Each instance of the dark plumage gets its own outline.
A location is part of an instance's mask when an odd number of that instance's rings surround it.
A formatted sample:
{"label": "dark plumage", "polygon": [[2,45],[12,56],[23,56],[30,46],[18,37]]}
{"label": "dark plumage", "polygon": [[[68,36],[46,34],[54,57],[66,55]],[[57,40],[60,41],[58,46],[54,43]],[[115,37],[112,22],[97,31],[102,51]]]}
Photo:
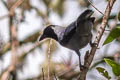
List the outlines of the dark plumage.
{"label": "dark plumage", "polygon": [[[78,54],[79,58],[79,62],[80,60],[80,54],[79,49],[83,48],[84,47],[89,43],[90,43],[92,36],[92,32],[91,34],[92,27],[94,23],[95,17],[91,17],[91,16],[93,13],[93,11],[88,9],[89,10],[85,10],[77,19],[77,20],[73,22],[69,25],[68,26],[67,28],[58,26],[59,25],[50,25],[44,29],[43,33],[40,38],[39,40],[41,41],[42,40],[46,38],[52,38],[56,40],[58,42],[63,46],[70,49],[75,51]],[[80,65],[81,67],[81,62],[79,63]]]}

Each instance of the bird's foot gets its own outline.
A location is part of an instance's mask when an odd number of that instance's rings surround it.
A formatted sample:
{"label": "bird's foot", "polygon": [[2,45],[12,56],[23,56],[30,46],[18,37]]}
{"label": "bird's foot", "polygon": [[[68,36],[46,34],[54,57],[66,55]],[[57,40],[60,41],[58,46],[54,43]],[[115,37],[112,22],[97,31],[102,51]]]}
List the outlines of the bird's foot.
{"label": "bird's foot", "polygon": [[80,66],[80,71],[84,71],[82,70],[87,69],[87,67],[83,65]]}
{"label": "bird's foot", "polygon": [[93,47],[97,47],[97,43],[94,43],[90,42],[90,46]]}

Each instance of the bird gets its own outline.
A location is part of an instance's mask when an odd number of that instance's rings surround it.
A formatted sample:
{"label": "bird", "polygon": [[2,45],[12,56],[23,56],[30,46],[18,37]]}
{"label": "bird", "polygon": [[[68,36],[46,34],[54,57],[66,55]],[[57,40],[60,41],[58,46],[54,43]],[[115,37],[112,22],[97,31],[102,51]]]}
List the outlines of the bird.
{"label": "bird", "polygon": [[89,42],[92,46],[92,31],[91,33],[94,24],[95,18],[96,17],[92,17],[92,14],[95,12],[90,9],[88,9],[86,10],[79,15],[78,18],[66,27],[64,27],[57,25],[49,25],[43,30],[43,34],[40,36],[39,41],[41,41],[47,38],[51,38],[57,41],[58,43],[64,47],[65,47],[76,52],[79,57],[79,65],[82,70],[83,65],[81,63],[80,54],[81,54],[79,50],[85,47]]}

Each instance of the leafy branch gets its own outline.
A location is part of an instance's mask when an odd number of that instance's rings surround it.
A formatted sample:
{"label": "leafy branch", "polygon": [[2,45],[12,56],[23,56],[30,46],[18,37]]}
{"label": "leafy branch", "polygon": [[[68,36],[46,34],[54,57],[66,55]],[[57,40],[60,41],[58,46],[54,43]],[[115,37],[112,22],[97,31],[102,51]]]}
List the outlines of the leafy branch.
{"label": "leafy branch", "polygon": [[105,11],[102,21],[101,25],[97,33],[97,34],[96,38],[94,42],[96,45],[97,46],[92,47],[92,48],[89,54],[87,53],[89,52],[86,52],[84,65],[85,67],[80,73],[80,75],[78,79],[79,80],[86,80],[86,75],[89,69],[94,57],[96,51],[100,41],[105,30],[108,20],[109,16],[110,16],[111,10],[113,6],[113,4],[114,4],[116,0],[109,0],[108,3],[108,4]]}

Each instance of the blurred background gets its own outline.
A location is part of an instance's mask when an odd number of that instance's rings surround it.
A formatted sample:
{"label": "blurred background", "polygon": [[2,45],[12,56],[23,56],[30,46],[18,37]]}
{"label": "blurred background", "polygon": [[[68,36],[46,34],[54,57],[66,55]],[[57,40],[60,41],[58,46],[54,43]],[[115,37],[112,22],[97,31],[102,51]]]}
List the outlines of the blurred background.
{"label": "blurred background", "polygon": [[[40,43],[38,43],[38,39],[42,32],[45,27],[50,24],[59,25],[65,27],[66,27],[72,22],[77,19],[77,18],[84,10],[88,9],[88,8],[93,10],[94,11],[94,15],[92,16],[96,17],[96,18],[92,33],[93,33],[93,41],[94,41],[96,34],[96,32],[101,23],[103,15],[94,9],[88,1],[89,0],[23,0],[22,4],[14,10],[14,14],[11,16],[7,15],[10,13],[11,8],[15,4],[17,0],[0,0],[0,80],[2,80],[4,75],[8,75],[9,80],[43,80],[43,75],[45,79],[45,80],[49,77],[47,76],[50,75],[50,80],[56,80],[56,78],[59,80],[76,80],[79,75],[78,58],[78,57],[74,52],[59,45],[56,41],[48,39]],[[115,80],[114,75],[111,70],[109,66],[105,64],[103,58],[107,57],[108,58],[113,59],[118,62],[119,61],[120,51],[120,40],[119,38],[108,44],[104,46],[103,47],[103,43],[109,33],[112,28],[116,27],[116,25],[120,23],[117,19],[118,14],[120,10],[120,0],[117,0],[113,7],[111,14],[111,15],[108,22],[109,26],[107,26],[106,30],[103,36],[98,49],[95,56],[90,69],[87,75],[87,80],[105,80],[105,78],[101,75],[99,73],[96,69],[97,65],[98,66],[105,68],[109,73],[111,77],[112,75],[112,80]],[[95,6],[102,12],[104,13],[105,10],[107,5],[108,0],[90,0],[93,4]],[[91,49],[90,45],[89,45],[79,51],[81,52],[82,64],[84,61],[84,56],[86,52],[86,51]],[[13,70],[13,73],[9,72]],[[8,72],[10,74],[5,74]]]}

